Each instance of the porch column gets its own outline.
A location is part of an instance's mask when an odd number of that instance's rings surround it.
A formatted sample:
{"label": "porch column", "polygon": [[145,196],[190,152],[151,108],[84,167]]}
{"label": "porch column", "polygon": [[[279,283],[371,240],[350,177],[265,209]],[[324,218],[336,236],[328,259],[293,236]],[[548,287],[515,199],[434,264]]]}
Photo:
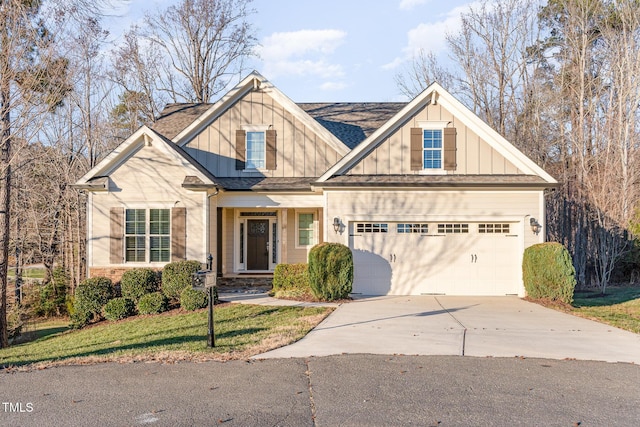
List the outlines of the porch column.
{"label": "porch column", "polygon": [[281,256],[280,263],[288,263],[288,252],[287,248],[288,236],[287,229],[288,213],[288,209],[284,209],[280,210],[281,216],[280,221],[281,243]]}

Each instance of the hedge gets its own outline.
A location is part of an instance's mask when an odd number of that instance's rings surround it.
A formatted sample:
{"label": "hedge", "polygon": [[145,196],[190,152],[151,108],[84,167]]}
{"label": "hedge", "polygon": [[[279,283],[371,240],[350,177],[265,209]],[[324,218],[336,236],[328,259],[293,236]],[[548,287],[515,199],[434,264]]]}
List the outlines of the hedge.
{"label": "hedge", "polygon": [[321,300],[329,301],[348,298],[352,290],[353,276],[353,258],[351,250],[347,246],[337,243],[328,243],[324,242],[315,246],[310,250],[308,258],[308,272],[311,289],[315,297]]}
{"label": "hedge", "polygon": [[525,249],[523,260],[523,279],[526,292],[529,297],[535,299],[547,299],[572,304],[576,282],[575,271],[570,254],[562,244],[554,242],[548,242],[534,245]]}
{"label": "hedge", "polygon": [[189,260],[185,261],[179,261],[170,263],[165,266],[162,272],[162,292],[170,301],[178,301],[182,291],[184,289],[192,284],[192,278],[193,274],[201,269],[201,263],[193,260]]}
{"label": "hedge", "polygon": [[274,270],[273,283],[273,291],[282,290],[302,289],[307,290],[310,290],[310,285],[308,273],[308,265],[305,263],[297,263],[293,264],[278,264]]}
{"label": "hedge", "polygon": [[190,287],[186,287],[188,288],[183,289],[180,295],[180,305],[183,309],[188,311],[192,311],[206,307],[208,304],[208,297],[207,292],[195,290]]}
{"label": "hedge", "polygon": [[134,269],[128,270],[123,273],[120,284],[122,296],[130,299],[136,302],[144,295],[155,292],[159,289],[159,280],[157,272],[149,268],[136,268]]}
{"label": "hedge", "polygon": [[118,297],[112,299],[107,302],[103,309],[104,317],[108,320],[114,321],[126,318],[135,314],[135,303],[131,299],[124,297]]}
{"label": "hedge", "polygon": [[160,292],[154,292],[142,296],[138,302],[137,307],[139,314],[158,314],[163,312],[167,310],[168,306],[168,301],[165,295]]}
{"label": "hedge", "polygon": [[73,301],[73,312],[71,316],[72,323],[72,327],[81,327],[90,322],[92,318],[101,316],[103,306],[113,297],[114,292],[112,283],[110,279],[105,277],[95,277],[86,279],[76,288]]}

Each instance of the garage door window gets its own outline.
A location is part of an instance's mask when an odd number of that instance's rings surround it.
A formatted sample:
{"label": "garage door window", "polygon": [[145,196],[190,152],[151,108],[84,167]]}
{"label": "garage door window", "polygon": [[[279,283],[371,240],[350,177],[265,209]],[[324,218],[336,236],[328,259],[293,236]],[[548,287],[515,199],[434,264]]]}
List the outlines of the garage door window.
{"label": "garage door window", "polygon": [[510,232],[510,228],[509,224],[493,223],[488,223],[486,224],[478,224],[478,233],[483,234],[507,234]]}
{"label": "garage door window", "polygon": [[356,232],[361,233],[388,233],[388,224],[384,223],[356,223]]}
{"label": "garage door window", "polygon": [[455,223],[442,223],[438,225],[438,234],[464,234],[469,233],[469,224]]}
{"label": "garage door window", "polygon": [[424,223],[398,223],[397,226],[397,233],[400,234],[419,233],[424,234],[428,233],[428,224]]}

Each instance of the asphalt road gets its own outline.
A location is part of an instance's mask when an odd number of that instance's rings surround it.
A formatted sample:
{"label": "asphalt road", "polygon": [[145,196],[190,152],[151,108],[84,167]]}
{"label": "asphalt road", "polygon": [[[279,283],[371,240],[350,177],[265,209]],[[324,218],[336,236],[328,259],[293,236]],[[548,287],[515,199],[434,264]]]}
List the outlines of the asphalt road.
{"label": "asphalt road", "polygon": [[336,356],[245,361],[165,364],[147,363],[61,367],[31,372],[0,372],[0,425],[9,426],[389,426],[636,426],[640,419],[640,366],[634,364],[542,359],[440,356],[340,355]]}

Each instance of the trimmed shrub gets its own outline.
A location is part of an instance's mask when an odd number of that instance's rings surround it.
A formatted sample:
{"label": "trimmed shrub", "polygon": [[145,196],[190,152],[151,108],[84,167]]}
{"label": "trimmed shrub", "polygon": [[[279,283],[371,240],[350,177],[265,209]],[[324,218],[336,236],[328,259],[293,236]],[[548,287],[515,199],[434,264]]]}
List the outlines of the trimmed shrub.
{"label": "trimmed shrub", "polygon": [[208,297],[207,292],[200,291],[194,290],[191,286],[183,289],[180,295],[180,304],[182,308],[188,311],[192,311],[206,307],[208,304]]}
{"label": "trimmed shrub", "polygon": [[308,273],[311,289],[315,297],[321,300],[329,301],[348,298],[349,294],[352,290],[353,278],[353,258],[351,250],[347,246],[337,243],[328,243],[324,242],[315,246],[310,250],[308,260]]}
{"label": "trimmed shrub", "polygon": [[166,296],[160,292],[154,292],[143,295],[138,302],[137,306],[139,314],[158,314],[163,312],[167,310],[168,306],[168,302]]}
{"label": "trimmed shrub", "polygon": [[86,279],[75,289],[73,312],[71,317],[72,323],[72,327],[81,327],[85,325],[94,318],[101,316],[102,308],[113,296],[113,286],[111,280],[105,277],[96,277]]}
{"label": "trimmed shrub", "polygon": [[158,291],[159,287],[158,273],[150,268],[134,268],[123,273],[120,284],[122,296],[130,299],[137,303],[143,295]]}
{"label": "trimmed shrub", "polygon": [[201,269],[201,263],[193,260],[189,260],[187,261],[180,261],[167,264],[162,271],[162,292],[170,301],[178,301],[182,292],[186,287],[190,287],[192,282],[192,275]]}
{"label": "trimmed shrub", "polygon": [[529,297],[535,299],[550,299],[568,304],[572,304],[576,282],[575,271],[570,254],[562,244],[554,242],[535,244],[525,250],[523,258],[523,279],[526,292]]}
{"label": "trimmed shrub", "polygon": [[293,264],[278,264],[274,270],[273,283],[273,288],[272,292],[276,296],[280,295],[291,296],[311,294],[311,290],[308,273],[308,265],[305,263],[297,263]]}
{"label": "trimmed shrub", "polygon": [[273,285],[274,290],[279,289],[307,288],[311,286],[310,285],[308,274],[308,264],[304,263],[297,263],[293,264],[278,264],[274,270]]}
{"label": "trimmed shrub", "polygon": [[108,320],[114,321],[126,318],[135,314],[135,303],[131,299],[124,297],[118,297],[112,299],[107,302],[103,309],[104,317]]}

